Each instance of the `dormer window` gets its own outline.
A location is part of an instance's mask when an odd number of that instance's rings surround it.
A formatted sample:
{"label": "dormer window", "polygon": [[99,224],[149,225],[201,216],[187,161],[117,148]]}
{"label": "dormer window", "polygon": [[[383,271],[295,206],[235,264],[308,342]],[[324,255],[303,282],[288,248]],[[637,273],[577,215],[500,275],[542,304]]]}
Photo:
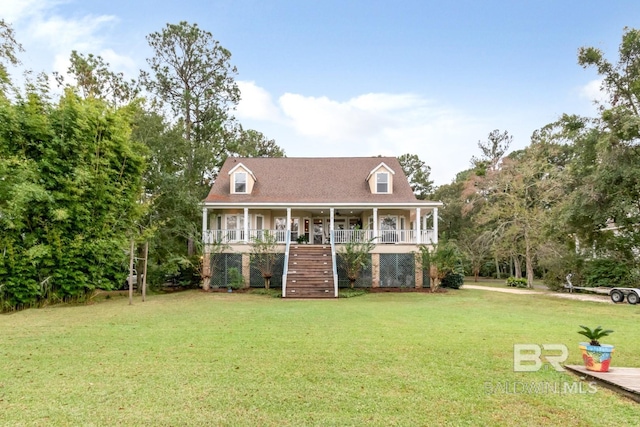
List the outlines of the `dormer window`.
{"label": "dormer window", "polygon": [[388,193],[389,191],[389,174],[386,172],[380,172],[376,173],[376,192],[379,193]]}
{"label": "dormer window", "polygon": [[383,162],[382,162],[369,173],[366,179],[372,194],[393,194],[393,176],[396,173]]}
{"label": "dormer window", "polygon": [[253,172],[241,163],[239,163],[228,172],[230,179],[229,178],[230,194],[251,194],[254,186],[257,180]]}
{"label": "dormer window", "polygon": [[236,172],[234,175],[234,192],[237,193],[246,193],[247,191],[247,174],[244,172]]}

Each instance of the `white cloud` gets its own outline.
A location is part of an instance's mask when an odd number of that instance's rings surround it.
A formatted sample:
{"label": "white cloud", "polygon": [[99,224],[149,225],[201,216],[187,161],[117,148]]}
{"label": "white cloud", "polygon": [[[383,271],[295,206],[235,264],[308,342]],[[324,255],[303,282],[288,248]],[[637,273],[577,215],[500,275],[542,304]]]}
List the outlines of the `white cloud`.
{"label": "white cloud", "polygon": [[241,99],[236,109],[236,114],[239,118],[243,118],[260,120],[279,121],[282,119],[279,109],[275,106],[269,93],[264,89],[258,86],[252,81],[236,81],[241,93]]}
{"label": "white cloud", "polygon": [[91,53],[102,56],[110,65],[114,71],[119,71],[132,76],[137,75],[137,64],[131,57],[117,53],[106,45],[109,32],[118,22],[118,17],[111,15],[76,15],[72,17],[62,16],[59,6],[71,2],[68,0],[2,0],[0,4],[0,16],[10,23],[16,32],[16,38],[25,47],[25,53],[20,55],[27,69],[50,71],[66,72],[69,65],[69,59],[72,49],[85,54]]}
{"label": "white cloud", "polygon": [[602,90],[602,79],[597,79],[589,82],[585,85],[579,88],[579,93],[581,97],[593,101],[600,103],[606,102],[607,98],[607,94]]}
{"label": "white cloud", "polygon": [[50,9],[58,4],[64,3],[63,1],[47,0],[3,0],[0,4],[0,17],[10,24],[15,25],[22,21],[30,16],[38,15],[44,11]]}
{"label": "white cloud", "polygon": [[275,104],[269,92],[252,82],[242,82],[243,100],[238,109],[238,116],[244,124],[258,129],[277,141],[289,156],[366,156],[383,155],[398,156],[405,153],[416,154],[432,168],[432,178],[439,184],[451,182],[457,172],[467,169],[476,143],[492,128],[483,120],[468,116],[462,112],[416,94],[367,93],[342,102],[325,97],[314,97],[291,93],[282,94]]}

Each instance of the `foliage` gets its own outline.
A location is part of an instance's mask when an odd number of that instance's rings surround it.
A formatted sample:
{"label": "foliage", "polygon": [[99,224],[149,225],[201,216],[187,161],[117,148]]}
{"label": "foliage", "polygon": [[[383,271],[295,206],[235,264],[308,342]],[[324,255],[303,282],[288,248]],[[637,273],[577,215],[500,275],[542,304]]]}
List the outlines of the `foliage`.
{"label": "foliage", "polygon": [[480,271],[488,258],[493,241],[493,235],[490,231],[486,231],[478,236],[468,233],[464,233],[458,244],[460,249],[466,260],[470,265],[472,273],[474,277],[474,281],[477,282]]}
{"label": "foliage", "polygon": [[252,238],[251,255],[252,253],[252,265],[259,270],[265,282],[265,289],[269,289],[271,277],[272,277],[277,257],[277,238],[275,234],[267,230],[260,234]]}
{"label": "foliage", "polygon": [[471,163],[474,168],[476,175],[483,176],[489,171],[495,171],[499,166],[501,160],[507,152],[513,140],[513,136],[509,135],[508,131],[501,132],[497,129],[489,133],[487,140],[486,142],[479,141],[478,146],[482,153],[481,157],[472,156]]}
{"label": "foliage", "polygon": [[445,288],[455,289],[459,289],[464,283],[464,274],[457,272],[451,272],[442,279],[441,286]]}
{"label": "foliage", "polygon": [[126,108],[116,110],[97,99],[82,99],[68,89],[56,105],[32,92],[12,103],[5,99],[0,102],[0,297],[3,309],[16,309],[56,301],[83,300],[92,294],[96,287],[105,288],[121,283],[126,273],[124,249],[130,236],[134,235],[136,222],[143,212],[143,207],[139,205],[142,172],[144,167],[143,148],[130,139],[131,110]]}
{"label": "foliage", "polygon": [[[234,80],[237,70],[230,62],[231,53],[214,40],[211,33],[184,21],[177,24],[167,24],[162,31],[149,34],[147,39],[155,55],[147,60],[152,72],[142,72],[141,82],[148,91],[155,96],[155,102],[172,111],[172,133],[180,137],[171,143],[172,147],[163,147],[159,153],[165,154],[169,150],[174,150],[173,157],[161,157],[163,163],[173,162],[179,172],[159,171],[160,192],[167,194],[165,184],[171,187],[177,186],[180,190],[180,201],[183,207],[177,220],[184,226],[177,225],[174,235],[186,240],[188,255],[194,255],[197,237],[183,224],[197,224],[200,213],[198,204],[206,195],[209,187],[226,155],[228,142],[234,137],[229,112],[240,100],[240,93]],[[161,136],[167,131],[162,127],[154,135]],[[163,214],[163,218],[170,221],[174,218]]]}
{"label": "foliage", "polygon": [[122,73],[116,73],[110,70],[109,65],[101,56],[94,56],[93,54],[83,55],[74,50],[71,54],[70,59],[70,65],[66,73],[75,80],[74,85],[65,85],[63,75],[56,72],[52,73],[59,85],[77,90],[83,98],[94,98],[103,100],[114,107],[130,104],[138,96],[139,90],[138,84],[134,80],[126,81]]}
{"label": "foliage", "polygon": [[284,156],[284,151],[259,131],[245,130],[230,115],[241,97],[235,79],[237,71],[231,62],[231,52],[225,48],[207,31],[183,21],[176,24],[167,24],[161,31],[148,34],[147,40],[153,51],[153,56],[147,59],[151,71],[141,73],[141,83],[153,96],[152,108],[138,114],[133,136],[149,147],[149,168],[145,176],[145,192],[150,198],[150,211],[144,222],[144,227],[155,229],[152,243],[153,255],[157,263],[163,263],[174,256],[189,256],[197,253],[200,233],[195,224],[199,224],[202,213],[201,204],[226,157],[232,154],[243,156]]}
{"label": "foliage", "polygon": [[356,232],[352,234],[350,240],[338,247],[338,252],[343,261],[348,279],[350,284],[350,288],[354,288],[355,283],[360,275],[361,271],[372,261],[369,255],[371,251],[375,247],[374,238],[369,239],[365,239],[364,234]]}
{"label": "foliage", "polygon": [[455,181],[450,184],[442,185],[437,188],[432,196],[433,200],[437,200],[442,201],[444,205],[438,210],[439,222],[439,233],[442,238],[450,240],[463,240],[462,234],[466,230],[472,231],[468,235],[476,235],[476,229],[473,223],[473,216],[468,208],[469,200],[463,196],[465,184],[469,178],[471,171],[465,171],[457,174]]}
{"label": "foliage", "polygon": [[583,273],[585,280],[585,286],[590,287],[616,287],[634,286],[636,277],[633,272],[633,266],[623,260],[617,259],[597,258],[585,262]]}
{"label": "foliage", "polygon": [[17,56],[17,52],[24,51],[21,45],[15,38],[15,33],[13,29],[4,19],[0,19],[0,94],[4,93],[4,87],[11,82],[10,81],[6,67],[4,63],[5,61],[12,65],[18,65],[20,62]]}
{"label": "foliage", "polygon": [[599,326],[595,329],[591,329],[585,326],[581,325],[580,326],[583,330],[577,332],[590,340],[590,345],[596,346],[600,346],[599,340],[602,338],[607,336],[614,332],[613,330],[603,330],[601,326]]}
{"label": "foliage", "polygon": [[231,154],[241,157],[285,157],[285,153],[283,149],[276,144],[275,140],[269,139],[262,133],[252,129],[244,130],[240,124],[237,131],[237,136],[229,143],[228,150]]}
{"label": "foliage", "polygon": [[368,289],[364,289],[358,288],[359,289],[349,288],[341,288],[343,289],[339,289],[338,297],[341,298],[350,298],[365,295],[369,293]]}
{"label": "foliage", "polygon": [[431,282],[430,286],[433,291],[437,290],[443,280],[447,275],[455,273],[463,274],[463,269],[462,265],[463,257],[455,243],[451,241],[441,241],[437,244],[433,245],[420,245],[416,256],[421,267],[425,271],[429,272],[429,276]]}
{"label": "foliage", "polygon": [[228,280],[227,287],[234,290],[240,289],[244,286],[245,282],[243,277],[241,273],[239,272],[238,268],[232,267],[228,269]]}
{"label": "foliage", "polygon": [[506,282],[507,286],[521,288],[526,288],[528,287],[528,283],[526,278],[507,277]]}
{"label": "foliage", "polygon": [[282,298],[282,293],[281,289],[271,289],[257,288],[255,289],[251,289],[250,288],[249,293],[256,295],[263,295],[270,296],[274,298]]}
{"label": "foliage", "polygon": [[428,198],[432,194],[434,189],[433,185],[433,181],[429,179],[431,170],[429,166],[416,155],[414,154],[404,154],[398,157],[398,160],[408,180],[411,187],[417,198],[423,200]]}

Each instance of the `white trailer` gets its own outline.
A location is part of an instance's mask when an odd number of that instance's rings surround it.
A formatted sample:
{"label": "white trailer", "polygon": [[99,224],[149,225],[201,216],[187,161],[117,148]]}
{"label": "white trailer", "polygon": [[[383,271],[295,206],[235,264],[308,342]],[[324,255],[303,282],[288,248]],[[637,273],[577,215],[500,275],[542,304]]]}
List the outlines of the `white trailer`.
{"label": "white trailer", "polygon": [[626,296],[628,304],[637,304],[640,300],[640,288],[630,288],[616,287],[611,289],[609,293],[611,300],[615,303],[623,302]]}
{"label": "white trailer", "polygon": [[577,287],[572,285],[571,281],[572,273],[566,276],[567,283],[564,286],[570,293],[576,290],[598,293],[599,294],[608,294],[613,303],[622,303],[626,297],[628,303],[635,305],[640,301],[640,288],[632,288],[622,287],[606,288],[600,287],[596,288],[592,287]]}

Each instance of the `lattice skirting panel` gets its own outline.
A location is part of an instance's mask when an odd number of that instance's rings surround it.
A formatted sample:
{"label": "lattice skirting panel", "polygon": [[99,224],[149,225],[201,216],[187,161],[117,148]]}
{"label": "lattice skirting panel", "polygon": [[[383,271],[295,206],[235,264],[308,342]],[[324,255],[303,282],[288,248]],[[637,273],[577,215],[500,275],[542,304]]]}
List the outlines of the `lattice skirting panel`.
{"label": "lattice skirting panel", "polygon": [[413,254],[409,253],[401,254],[380,254],[380,287],[415,287],[415,259]]}
{"label": "lattice skirting panel", "polygon": [[229,268],[236,268],[241,275],[242,273],[242,255],[234,253],[222,253],[212,255],[210,260],[211,266],[211,275],[210,284],[211,288],[225,288],[230,281],[229,274]]}

